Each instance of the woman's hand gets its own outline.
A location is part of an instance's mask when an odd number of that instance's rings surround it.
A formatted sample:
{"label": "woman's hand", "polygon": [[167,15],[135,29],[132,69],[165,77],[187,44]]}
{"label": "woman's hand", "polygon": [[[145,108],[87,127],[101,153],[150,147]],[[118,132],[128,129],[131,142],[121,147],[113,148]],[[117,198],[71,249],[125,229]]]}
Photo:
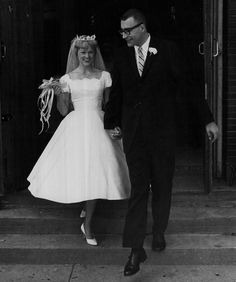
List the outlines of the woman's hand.
{"label": "woman's hand", "polygon": [[57,85],[55,85],[54,87],[53,85],[54,93],[56,96],[60,95],[62,91],[61,92],[61,87]]}

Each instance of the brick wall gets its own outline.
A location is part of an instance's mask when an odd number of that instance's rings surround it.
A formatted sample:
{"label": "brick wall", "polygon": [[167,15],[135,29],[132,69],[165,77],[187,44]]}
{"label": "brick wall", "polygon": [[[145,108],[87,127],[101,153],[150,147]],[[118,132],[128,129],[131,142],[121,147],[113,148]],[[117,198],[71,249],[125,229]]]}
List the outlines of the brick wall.
{"label": "brick wall", "polygon": [[226,176],[228,180],[230,176],[230,164],[236,164],[236,0],[228,0],[223,3],[225,4],[224,9],[224,52],[223,56],[224,60],[224,90],[223,94],[224,110],[224,127],[223,131],[224,149],[224,157],[226,165]]}

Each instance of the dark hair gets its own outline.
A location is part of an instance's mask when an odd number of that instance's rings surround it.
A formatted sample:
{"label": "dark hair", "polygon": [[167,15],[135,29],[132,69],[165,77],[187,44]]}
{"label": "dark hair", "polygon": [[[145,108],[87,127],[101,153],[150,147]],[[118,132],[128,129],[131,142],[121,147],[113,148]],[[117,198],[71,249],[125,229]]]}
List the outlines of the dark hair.
{"label": "dark hair", "polygon": [[128,10],[121,16],[120,20],[124,21],[125,20],[126,20],[131,17],[132,17],[138,22],[142,22],[145,26],[147,25],[147,21],[145,16],[144,13],[137,9],[130,9]]}

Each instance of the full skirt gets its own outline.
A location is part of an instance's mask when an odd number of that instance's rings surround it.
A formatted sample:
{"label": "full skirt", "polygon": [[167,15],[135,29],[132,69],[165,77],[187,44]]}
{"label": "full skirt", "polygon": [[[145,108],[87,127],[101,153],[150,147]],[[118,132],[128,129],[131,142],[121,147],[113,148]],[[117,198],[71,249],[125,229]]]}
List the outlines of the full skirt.
{"label": "full skirt", "polygon": [[93,110],[89,111],[72,111],[63,119],[27,178],[30,183],[28,190],[36,197],[62,203],[73,203],[96,199],[101,199],[116,200],[129,198],[130,194],[130,186],[129,175],[121,140],[112,140],[103,127],[103,111]]}

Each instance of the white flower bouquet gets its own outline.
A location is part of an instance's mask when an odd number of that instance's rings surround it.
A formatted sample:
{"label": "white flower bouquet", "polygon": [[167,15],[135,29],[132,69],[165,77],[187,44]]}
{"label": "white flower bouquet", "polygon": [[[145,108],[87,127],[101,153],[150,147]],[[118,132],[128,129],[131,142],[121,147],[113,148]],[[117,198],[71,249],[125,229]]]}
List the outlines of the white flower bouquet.
{"label": "white flower bouquet", "polygon": [[43,78],[42,83],[38,88],[42,90],[38,98],[38,105],[40,113],[40,120],[42,124],[41,132],[40,130],[39,134],[41,134],[44,129],[44,123],[47,123],[47,130],[49,127],[49,120],[53,103],[54,95],[58,95],[61,91],[61,85],[58,78],[54,78],[52,77],[48,80],[44,79]]}

